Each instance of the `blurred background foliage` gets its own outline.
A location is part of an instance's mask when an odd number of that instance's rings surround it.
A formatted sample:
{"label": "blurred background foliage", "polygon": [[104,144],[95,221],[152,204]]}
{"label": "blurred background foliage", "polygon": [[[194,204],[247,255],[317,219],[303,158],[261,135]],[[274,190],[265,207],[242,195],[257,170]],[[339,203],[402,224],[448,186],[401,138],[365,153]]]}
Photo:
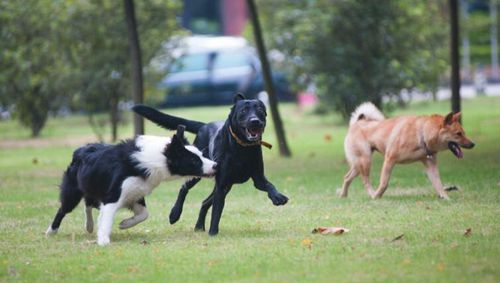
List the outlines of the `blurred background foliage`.
{"label": "blurred background foliage", "polygon": [[[414,91],[435,94],[439,86],[447,81],[449,70],[449,41],[448,0],[404,1],[383,0],[375,1],[353,0],[257,0],[266,43],[270,52],[277,50],[282,58],[272,63],[273,67],[284,71],[296,91],[311,90],[319,97],[319,112],[338,111],[346,118],[357,104],[369,100],[386,109],[407,103],[401,96],[402,91]],[[120,112],[130,100],[129,50],[123,2],[110,0],[25,0],[25,1],[0,1],[0,109],[9,109],[22,124],[31,129],[32,136],[38,136],[50,114],[61,114],[79,111],[86,114],[95,134],[102,140],[103,126],[111,125],[114,140],[117,126],[123,119]],[[166,94],[156,88],[160,78],[165,75],[149,65],[150,60],[162,53],[167,57],[175,45],[165,45],[177,36],[190,33],[182,27],[183,4],[195,5],[196,1],[143,0],[135,2],[144,69],[146,103],[154,104]],[[486,0],[462,0],[468,7],[477,6],[461,24],[470,39],[470,59],[472,67],[489,64],[491,55],[489,27],[491,23]],[[253,42],[249,21],[241,35]],[[197,29],[211,30],[211,24],[196,25]],[[219,9],[223,1],[213,0]],[[211,1],[200,1],[206,6]]]}
{"label": "blurred background foliage", "polygon": [[448,27],[446,9],[446,1],[393,1],[389,0],[373,1],[354,0],[348,1],[267,0],[259,2],[263,15],[263,25],[267,27],[267,39],[271,47],[284,52],[294,78],[296,84],[305,87],[313,82],[325,110],[334,109],[346,117],[363,101],[369,100],[382,107],[382,96],[388,96],[400,103],[399,96],[402,89],[410,90],[415,88],[436,93],[440,77],[445,71],[448,65]]}
{"label": "blurred background foliage", "polygon": [[[101,115],[97,118],[96,113],[107,112],[113,129],[113,140],[116,139],[116,127],[120,119],[118,102],[127,100],[130,96],[129,55],[128,38],[122,1],[106,0],[76,1],[33,0],[31,1],[0,1],[0,49],[2,53],[0,63],[0,104],[5,105],[15,105],[14,113],[24,125],[32,129],[32,136],[38,136],[46,121],[49,112],[68,108],[72,110],[82,110],[88,114],[90,123],[101,140],[102,127],[106,124]],[[158,52],[162,42],[174,35],[180,30],[176,23],[176,16],[181,8],[180,1],[156,0],[136,1],[136,12],[144,62],[148,62]]]}

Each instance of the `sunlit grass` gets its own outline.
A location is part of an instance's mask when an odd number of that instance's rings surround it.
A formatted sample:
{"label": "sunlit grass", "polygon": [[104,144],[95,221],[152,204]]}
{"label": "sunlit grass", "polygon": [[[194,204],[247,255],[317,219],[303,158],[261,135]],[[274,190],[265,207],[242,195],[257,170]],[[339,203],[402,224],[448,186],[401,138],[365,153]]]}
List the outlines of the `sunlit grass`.
{"label": "sunlit grass", "polygon": [[[338,116],[317,116],[299,110],[293,105],[281,106],[293,158],[279,158],[271,122],[264,138],[276,146],[271,150],[263,149],[267,176],[291,201],[283,207],[274,207],[265,194],[251,187],[251,183],[235,186],[227,199],[219,235],[214,237],[192,231],[200,204],[213,187],[213,180],[202,181],[187,197],[183,216],[175,226],[168,225],[168,214],[181,183],[177,181],[163,184],[146,199],[151,216],[147,221],[129,230],[122,231],[115,225],[109,247],[101,248],[94,244],[95,234],[89,235],[85,232],[82,204],[63,221],[59,234],[49,239],[43,235],[58,207],[57,188],[61,175],[69,161],[75,146],[57,142],[58,138],[93,137],[84,116],[50,120],[42,139],[52,141],[41,145],[31,144],[24,147],[0,147],[0,281],[47,282],[61,281],[70,282],[104,281],[123,282],[330,282],[338,281],[395,282],[498,282],[500,278],[500,166],[500,98],[480,98],[462,101],[465,131],[477,144],[476,148],[464,152],[465,158],[459,161],[448,152],[443,152],[439,157],[442,180],[447,185],[457,185],[460,191],[450,193],[451,201],[439,201],[420,164],[395,167],[385,198],[375,201],[369,199],[359,180],[353,182],[348,199],[340,199],[337,194],[348,166],[344,162],[342,144],[346,131]],[[229,109],[225,107],[167,110],[173,114],[206,121],[226,118]],[[420,103],[390,115],[411,114],[447,113],[449,106],[446,102],[434,103]],[[0,142],[16,140],[21,144],[30,131],[23,132],[15,122],[0,122]],[[343,236],[323,236],[310,233],[316,226],[343,226],[352,230]],[[373,184],[378,183],[381,158],[376,156],[372,176]],[[151,134],[173,134],[148,123],[146,129]],[[132,135],[131,126],[120,128],[121,139]],[[129,216],[129,211],[120,211],[115,222]],[[473,229],[469,237],[463,235],[467,228]],[[391,242],[395,237],[402,234],[404,238]]]}

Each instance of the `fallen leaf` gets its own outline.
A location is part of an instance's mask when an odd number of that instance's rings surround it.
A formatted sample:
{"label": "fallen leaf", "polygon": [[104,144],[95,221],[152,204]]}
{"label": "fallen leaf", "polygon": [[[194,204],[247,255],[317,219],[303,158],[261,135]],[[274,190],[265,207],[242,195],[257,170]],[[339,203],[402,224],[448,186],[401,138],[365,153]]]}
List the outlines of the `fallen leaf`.
{"label": "fallen leaf", "polygon": [[330,142],[332,140],[332,136],[329,134],[325,134],[324,137],[324,139],[326,142]]}
{"label": "fallen leaf", "polygon": [[470,236],[471,236],[472,232],[472,229],[471,228],[467,228],[464,233],[463,235],[467,237]]}
{"label": "fallen leaf", "polygon": [[437,265],[437,269],[439,272],[443,272],[445,268],[445,264],[443,263],[438,263]]}
{"label": "fallen leaf", "polygon": [[453,191],[457,191],[459,190],[458,187],[454,186],[451,186],[444,189],[444,190],[448,192]]}
{"label": "fallen leaf", "polygon": [[392,239],[391,242],[392,242],[403,239],[404,235],[405,234],[402,234]]}
{"label": "fallen leaf", "polygon": [[132,273],[136,273],[140,270],[135,266],[131,266],[127,268],[127,272]]}
{"label": "fallen leaf", "polygon": [[32,159],[32,163],[36,165],[37,163],[38,165],[38,160],[36,157]]}
{"label": "fallen leaf", "polygon": [[302,240],[301,244],[303,247],[307,247],[307,248],[311,249],[312,245],[312,240],[310,238],[306,238]]}
{"label": "fallen leaf", "polygon": [[351,230],[341,227],[319,227],[312,230],[313,235],[314,234],[318,233],[323,235],[328,234],[340,235],[344,233],[348,232]]}

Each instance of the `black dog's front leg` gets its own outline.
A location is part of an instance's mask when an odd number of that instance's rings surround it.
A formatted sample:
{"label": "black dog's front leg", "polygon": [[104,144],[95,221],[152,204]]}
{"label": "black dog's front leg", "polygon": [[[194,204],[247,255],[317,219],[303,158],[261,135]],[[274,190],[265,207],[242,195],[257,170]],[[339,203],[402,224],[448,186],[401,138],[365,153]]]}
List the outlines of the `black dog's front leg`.
{"label": "black dog's front leg", "polygon": [[268,197],[272,200],[273,204],[277,206],[286,204],[289,198],[282,194],[275,188],[273,184],[268,181],[264,175],[258,175],[260,176],[252,177],[252,178],[254,182],[254,186],[259,190],[264,191],[268,193]]}

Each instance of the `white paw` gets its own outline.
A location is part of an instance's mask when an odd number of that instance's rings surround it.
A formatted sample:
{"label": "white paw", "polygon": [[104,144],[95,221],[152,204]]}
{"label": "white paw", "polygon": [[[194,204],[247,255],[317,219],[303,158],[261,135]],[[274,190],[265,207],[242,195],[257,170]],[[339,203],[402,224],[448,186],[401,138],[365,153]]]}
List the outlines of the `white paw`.
{"label": "white paw", "polygon": [[98,237],[97,242],[98,245],[101,246],[105,246],[109,244],[110,244],[110,238],[108,237]]}
{"label": "white paw", "polygon": [[56,234],[58,230],[56,229],[52,229],[52,228],[50,225],[49,227],[46,232],[47,233],[45,233],[47,237],[52,236],[50,235],[54,235]]}

